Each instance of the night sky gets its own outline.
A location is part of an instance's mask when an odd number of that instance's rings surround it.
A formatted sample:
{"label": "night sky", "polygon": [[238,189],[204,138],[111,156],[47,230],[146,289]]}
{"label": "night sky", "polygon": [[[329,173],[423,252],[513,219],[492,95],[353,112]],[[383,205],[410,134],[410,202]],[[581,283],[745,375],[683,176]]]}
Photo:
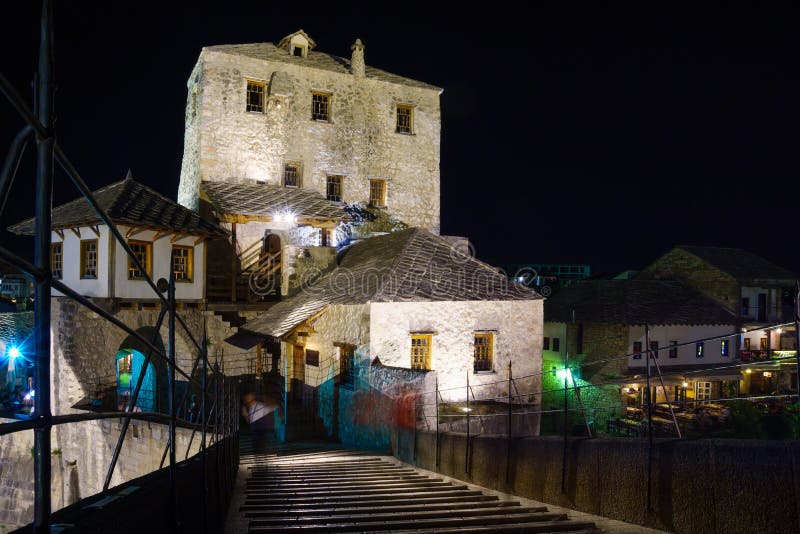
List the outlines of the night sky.
{"label": "night sky", "polygon": [[[182,8],[162,2],[56,2],[57,129],[60,143],[93,189],[122,178],[130,166],[135,178],[175,198],[180,173],[186,81],[202,45],[273,41],[302,27],[317,43],[317,49],[347,57],[356,36],[365,43],[367,64],[442,87],[442,233],[471,237],[480,258],[493,262],[582,262],[601,272],[641,268],[676,243],[744,247],[800,273],[800,248],[796,237],[800,142],[798,13],[725,7],[716,11],[644,11],[633,3],[580,10],[532,2],[524,11],[504,10],[499,3],[485,3],[482,10],[460,7],[429,15],[431,3],[415,8],[405,3],[360,9],[351,3],[261,2],[216,2],[213,13],[190,1]],[[0,70],[28,97],[38,49],[38,1],[6,0],[0,4]],[[32,213],[33,150],[29,152],[1,223],[3,228]],[[4,101],[0,102],[0,150],[3,156],[22,122]],[[57,203],[77,196],[62,175],[57,176]],[[27,250],[27,242],[3,233],[0,240],[18,250]]]}

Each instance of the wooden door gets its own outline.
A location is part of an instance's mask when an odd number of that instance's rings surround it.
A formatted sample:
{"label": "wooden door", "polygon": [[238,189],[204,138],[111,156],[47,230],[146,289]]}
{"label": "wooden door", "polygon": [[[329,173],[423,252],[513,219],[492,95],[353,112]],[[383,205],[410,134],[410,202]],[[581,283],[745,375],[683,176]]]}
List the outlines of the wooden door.
{"label": "wooden door", "polygon": [[301,401],[303,396],[303,390],[305,386],[304,382],[305,376],[305,352],[304,347],[297,345],[293,345],[292,364],[291,380],[292,398],[295,401]]}

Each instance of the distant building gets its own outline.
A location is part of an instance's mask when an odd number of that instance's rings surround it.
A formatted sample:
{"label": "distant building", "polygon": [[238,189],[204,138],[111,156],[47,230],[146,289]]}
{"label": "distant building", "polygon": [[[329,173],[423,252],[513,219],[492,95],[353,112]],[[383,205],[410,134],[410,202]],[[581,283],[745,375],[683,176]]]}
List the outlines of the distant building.
{"label": "distant building", "polygon": [[777,391],[797,391],[796,367],[789,357],[794,355],[797,349],[794,324],[779,329],[757,330],[768,325],[793,322],[796,274],[750,252],[735,248],[691,246],[677,246],[656,260],[639,274],[638,279],[673,279],[685,282],[734,313],[737,319],[737,328],[742,334],[735,348],[738,357],[744,362],[753,362],[743,376],[742,391],[748,393],[769,393]]}
{"label": "distant building", "polygon": [[[702,399],[719,393],[725,381],[739,382],[739,372],[735,369],[719,373],[695,372],[708,366],[733,362],[736,358],[734,347],[738,339],[736,315],[688,285],[678,281],[644,280],[597,280],[581,282],[559,291],[545,302],[544,365],[563,365],[565,353],[569,350],[570,360],[584,365],[580,371],[582,378],[598,383],[613,379],[622,379],[625,389],[640,393],[648,348],[645,337],[645,324],[650,328],[650,348],[658,351],[658,364],[666,375],[665,381],[670,399]],[[699,344],[683,345],[696,340],[727,335],[731,337]],[[659,399],[664,400],[663,390],[658,388]]]}
{"label": "distant building", "polygon": [[515,281],[542,290],[546,297],[550,291],[569,284],[577,280],[588,279],[591,275],[591,269],[589,265],[583,264],[546,264],[537,263],[533,264],[507,264],[502,267],[509,277]]}

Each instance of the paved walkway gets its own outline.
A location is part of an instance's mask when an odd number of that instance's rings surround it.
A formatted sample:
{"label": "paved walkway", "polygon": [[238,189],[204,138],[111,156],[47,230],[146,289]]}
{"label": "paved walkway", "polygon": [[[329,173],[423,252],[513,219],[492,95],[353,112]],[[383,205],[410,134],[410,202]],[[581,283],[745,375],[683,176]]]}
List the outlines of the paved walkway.
{"label": "paved walkway", "polygon": [[650,533],[654,531],[503,494],[409,466],[392,457],[361,451],[345,449],[334,444],[320,443],[274,444],[266,453],[255,454],[243,442],[241,463],[226,529],[227,534],[304,530],[324,532],[600,532],[641,533]]}

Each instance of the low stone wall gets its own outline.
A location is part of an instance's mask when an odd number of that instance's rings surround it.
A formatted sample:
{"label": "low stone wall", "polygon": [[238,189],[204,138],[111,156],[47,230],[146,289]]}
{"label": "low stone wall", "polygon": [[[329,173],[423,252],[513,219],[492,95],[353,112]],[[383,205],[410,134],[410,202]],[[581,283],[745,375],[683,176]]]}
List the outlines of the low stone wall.
{"label": "low stone wall", "polygon": [[773,533],[800,532],[800,442],[778,442],[751,440],[656,440],[653,453],[651,491],[651,512],[645,512],[647,455],[646,441],[630,439],[569,439],[567,452],[566,492],[562,493],[563,439],[554,437],[512,439],[510,481],[506,482],[508,441],[498,436],[481,436],[471,439],[471,463],[465,463],[466,439],[464,434],[440,434],[440,466],[436,467],[436,433],[424,431],[404,431],[398,439],[395,453],[398,458],[423,468],[497,490],[607,517],[677,532]]}
{"label": "low stone wall", "polygon": [[[122,423],[118,420],[101,420],[77,423],[55,427],[52,436],[52,497],[54,511],[101,491]],[[24,525],[32,521],[34,497],[33,470],[33,431],[24,431],[0,437],[0,528]],[[112,487],[158,469],[168,436],[168,427],[163,424],[132,420],[112,481]],[[179,459],[183,459],[189,446],[190,430],[179,427],[176,431],[177,454]],[[188,455],[193,456],[200,448],[200,434],[194,437]]]}

